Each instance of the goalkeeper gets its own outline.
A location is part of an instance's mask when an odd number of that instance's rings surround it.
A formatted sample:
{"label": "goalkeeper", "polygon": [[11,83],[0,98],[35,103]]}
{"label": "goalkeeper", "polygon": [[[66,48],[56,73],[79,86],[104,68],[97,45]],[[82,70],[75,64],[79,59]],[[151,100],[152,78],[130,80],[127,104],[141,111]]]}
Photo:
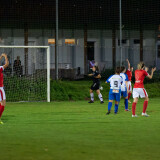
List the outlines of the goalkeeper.
{"label": "goalkeeper", "polygon": [[5,92],[3,86],[3,70],[7,68],[9,64],[9,62],[6,54],[3,53],[2,55],[1,53],[0,60],[4,57],[5,59],[5,64],[2,66],[0,66],[0,124],[3,124],[2,120],[1,122],[1,117],[3,113],[5,105],[6,105],[6,99]]}
{"label": "goalkeeper", "polygon": [[103,104],[104,103],[102,95],[100,92],[100,81],[101,75],[99,74],[99,70],[98,66],[93,66],[92,69],[93,73],[92,71],[92,74],[87,75],[93,78],[93,83],[90,89],[90,93],[91,99],[88,103],[94,103],[94,95],[93,91],[97,91],[96,92],[100,100],[100,103]]}

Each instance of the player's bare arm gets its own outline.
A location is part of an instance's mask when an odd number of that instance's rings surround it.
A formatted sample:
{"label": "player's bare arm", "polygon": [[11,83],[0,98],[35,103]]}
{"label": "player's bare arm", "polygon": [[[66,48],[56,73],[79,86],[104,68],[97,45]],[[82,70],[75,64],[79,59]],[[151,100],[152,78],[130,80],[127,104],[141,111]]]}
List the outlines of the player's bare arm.
{"label": "player's bare arm", "polygon": [[88,74],[89,77],[93,76],[93,74]]}
{"label": "player's bare arm", "polygon": [[5,69],[8,67],[9,63],[7,55],[6,55],[4,52],[1,56],[5,58],[5,64],[3,66],[4,70]]}
{"label": "player's bare arm", "polygon": [[155,68],[152,68],[151,73],[151,75],[146,76],[150,79],[152,79],[153,75],[156,70],[156,66]]}
{"label": "player's bare arm", "polygon": [[131,67],[130,69],[130,63],[128,59],[126,59],[126,60],[128,64],[128,68],[130,71]]}

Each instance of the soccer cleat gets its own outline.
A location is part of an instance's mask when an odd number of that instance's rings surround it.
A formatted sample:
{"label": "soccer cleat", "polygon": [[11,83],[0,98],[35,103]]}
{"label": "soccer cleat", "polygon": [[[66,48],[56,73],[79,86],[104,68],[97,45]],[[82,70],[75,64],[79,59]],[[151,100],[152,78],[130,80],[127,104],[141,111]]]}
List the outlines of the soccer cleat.
{"label": "soccer cleat", "polygon": [[104,102],[105,101],[101,101],[100,104],[103,104]]}
{"label": "soccer cleat", "polygon": [[136,115],[132,115],[132,117],[139,117]]}
{"label": "soccer cleat", "polygon": [[109,111],[105,114],[108,115],[112,112]]}
{"label": "soccer cleat", "polygon": [[94,103],[94,101],[90,100],[92,101],[87,102],[90,103]]}
{"label": "soccer cleat", "polygon": [[0,119],[0,125],[3,125],[4,124]]}
{"label": "soccer cleat", "polygon": [[118,112],[114,112],[115,116]]}
{"label": "soccer cleat", "polygon": [[142,113],[142,116],[148,117],[150,116],[146,113]]}
{"label": "soccer cleat", "polygon": [[132,110],[128,109],[125,109],[126,112],[127,110],[127,112]]}

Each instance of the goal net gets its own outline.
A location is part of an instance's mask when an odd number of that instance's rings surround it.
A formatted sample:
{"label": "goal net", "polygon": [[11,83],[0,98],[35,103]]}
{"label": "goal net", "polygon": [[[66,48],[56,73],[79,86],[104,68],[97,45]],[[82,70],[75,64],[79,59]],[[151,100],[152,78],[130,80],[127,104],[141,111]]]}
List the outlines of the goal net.
{"label": "goal net", "polygon": [[[0,46],[0,54],[5,53],[7,54],[9,61],[9,66],[3,71],[4,79],[4,87],[7,101],[15,102],[20,101],[45,101],[50,102],[50,50],[49,46]],[[1,61],[1,66],[4,65],[5,61],[3,58]]]}

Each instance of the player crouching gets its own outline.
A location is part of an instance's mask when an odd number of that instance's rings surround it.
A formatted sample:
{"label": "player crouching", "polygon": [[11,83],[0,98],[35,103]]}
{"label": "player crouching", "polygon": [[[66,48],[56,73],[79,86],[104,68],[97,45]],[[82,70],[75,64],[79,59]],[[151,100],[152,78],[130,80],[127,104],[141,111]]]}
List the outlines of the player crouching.
{"label": "player crouching", "polygon": [[145,77],[149,77],[147,78],[152,79],[154,71],[156,70],[156,68],[152,68],[151,73],[151,75],[148,74],[146,70],[144,70],[145,66],[143,62],[140,62],[137,66],[137,70],[135,72],[135,82],[133,90],[133,95],[134,101],[132,105],[132,117],[137,117],[137,115],[135,113],[136,109],[136,105],[138,101],[139,96],[144,99],[143,109],[142,116],[146,116],[146,117],[150,116],[146,113],[147,105],[148,107],[148,102],[149,100],[148,95],[144,87],[143,80],[144,82]]}
{"label": "player crouching", "polygon": [[7,68],[9,64],[9,62],[6,54],[2,54],[0,57],[0,61],[4,56],[5,60],[5,65],[1,66],[0,67],[0,124],[4,124],[3,123],[1,120],[2,115],[4,110],[4,108],[6,104],[6,99],[5,92],[3,86],[3,70]]}
{"label": "player crouching", "polygon": [[87,75],[93,78],[93,83],[90,89],[91,102],[90,100],[88,103],[94,103],[94,95],[93,91],[97,91],[96,92],[101,102],[99,103],[103,104],[104,103],[102,95],[100,92],[100,81],[101,75],[99,74],[99,70],[98,66],[93,66],[92,71],[93,71],[92,74]]}
{"label": "player crouching", "polygon": [[105,83],[110,83],[109,99],[108,108],[108,112],[105,114],[108,115],[111,113],[111,109],[113,101],[114,99],[115,101],[115,109],[114,113],[117,114],[118,110],[118,106],[120,101],[121,95],[121,84],[123,81],[122,77],[120,75],[120,67],[117,67],[115,71],[115,74],[109,77]]}

